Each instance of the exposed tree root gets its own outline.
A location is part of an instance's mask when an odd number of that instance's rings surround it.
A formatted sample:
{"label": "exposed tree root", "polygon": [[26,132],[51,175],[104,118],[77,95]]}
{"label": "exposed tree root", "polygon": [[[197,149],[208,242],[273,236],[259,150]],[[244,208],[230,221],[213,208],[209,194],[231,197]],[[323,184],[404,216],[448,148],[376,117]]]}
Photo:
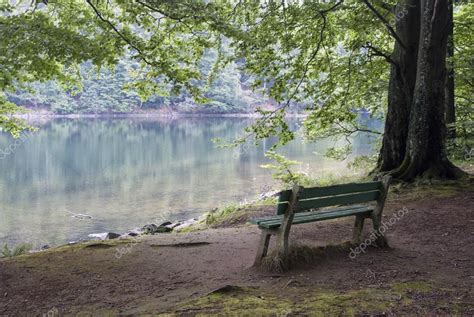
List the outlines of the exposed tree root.
{"label": "exposed tree root", "polygon": [[442,160],[435,162],[416,162],[407,157],[397,169],[387,172],[395,179],[410,182],[414,181],[416,178],[429,179],[438,179],[443,180],[448,179],[452,180],[456,179],[460,179],[468,176],[468,174],[453,164],[447,159]]}

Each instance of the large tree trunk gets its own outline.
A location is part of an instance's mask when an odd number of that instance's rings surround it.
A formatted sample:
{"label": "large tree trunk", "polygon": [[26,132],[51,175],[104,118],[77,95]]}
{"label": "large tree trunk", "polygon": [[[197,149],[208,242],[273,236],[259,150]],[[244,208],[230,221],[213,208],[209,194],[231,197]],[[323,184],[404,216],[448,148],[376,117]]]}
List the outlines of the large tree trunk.
{"label": "large tree trunk", "polygon": [[407,0],[400,1],[396,8],[395,15],[397,17],[396,26],[396,31],[403,45],[396,40],[393,52],[390,58],[392,61],[390,72],[388,99],[388,109],[382,146],[379,156],[377,171],[385,172],[390,171],[400,166],[404,159],[406,147],[406,141],[408,134],[408,124],[416,78],[418,45],[419,41],[420,22],[420,7],[419,0]]}
{"label": "large tree trunk", "polygon": [[446,109],[445,118],[448,129],[447,132],[447,136],[450,140],[456,136],[454,124],[455,124],[455,95],[454,91],[455,87],[454,76],[455,78],[454,69],[454,63],[453,59],[454,55],[454,45],[453,4],[454,6],[453,0],[449,0],[449,23],[450,33],[448,38],[447,51],[449,63],[448,68],[445,91],[446,93]]}
{"label": "large tree trunk", "polygon": [[399,168],[392,172],[395,177],[405,180],[410,181],[419,176],[447,178],[454,178],[462,173],[451,164],[446,155],[445,146],[446,127],[445,122],[445,96],[447,43],[450,32],[449,5],[449,0],[421,0],[421,23],[416,82],[411,110],[405,158]]}

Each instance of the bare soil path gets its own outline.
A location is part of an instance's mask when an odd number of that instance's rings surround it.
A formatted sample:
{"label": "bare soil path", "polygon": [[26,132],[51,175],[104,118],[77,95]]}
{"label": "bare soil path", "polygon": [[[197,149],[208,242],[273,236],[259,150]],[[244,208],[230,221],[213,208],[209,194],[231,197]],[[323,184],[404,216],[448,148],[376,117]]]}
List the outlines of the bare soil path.
{"label": "bare soil path", "polygon": [[[371,248],[354,259],[349,258],[350,250],[340,245],[351,238],[353,218],[296,226],[292,228],[292,240],[313,247],[319,247],[311,261],[297,265],[289,273],[269,274],[251,268],[259,237],[259,231],[255,226],[241,225],[234,227],[212,229],[184,234],[161,234],[141,238],[137,241],[128,241],[67,247],[9,259],[0,259],[0,315],[10,316],[37,315],[61,316],[66,315],[134,315],[168,313],[173,315],[220,314],[232,314],[226,308],[243,306],[251,316],[252,309],[262,315],[316,315],[325,312],[330,316],[333,308],[344,315],[457,315],[474,316],[474,192],[472,186],[443,195],[436,192],[422,197],[391,194],[386,206],[385,219],[390,220],[394,213],[405,207],[409,211],[389,227],[387,235],[391,248],[387,250]],[[384,293],[387,297],[372,300],[386,305],[374,306],[365,299],[355,302],[354,298],[360,295],[371,296]],[[226,285],[234,285],[211,295],[209,293]],[[271,208],[259,212],[273,212]],[[331,244],[341,247],[323,247]],[[370,226],[369,221],[366,225],[367,233]],[[312,307],[306,300],[312,299]],[[239,316],[238,309],[232,313]],[[126,252],[118,253],[117,248]]]}

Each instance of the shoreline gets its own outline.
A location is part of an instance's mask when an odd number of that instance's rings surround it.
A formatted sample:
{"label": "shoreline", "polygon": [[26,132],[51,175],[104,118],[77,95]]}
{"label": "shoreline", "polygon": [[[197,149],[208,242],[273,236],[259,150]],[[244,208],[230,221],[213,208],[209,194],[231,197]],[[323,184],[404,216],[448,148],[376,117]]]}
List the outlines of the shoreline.
{"label": "shoreline", "polygon": [[[32,113],[15,114],[14,117],[21,119],[56,119],[60,118],[73,119],[85,119],[90,118],[94,119],[107,118],[164,118],[168,119],[183,118],[211,118],[216,117],[239,118],[259,118],[261,115],[254,113],[170,113],[156,112],[134,113],[111,113],[89,114],[56,114],[49,112],[30,112]],[[285,117],[294,118],[304,118],[308,115],[300,113],[287,113]]]}
{"label": "shoreline", "polygon": [[[172,220],[164,218],[160,219],[156,218],[138,227],[124,231],[113,230],[102,232],[91,232],[87,233],[82,237],[76,240],[70,240],[66,242],[57,244],[49,244],[39,245],[35,248],[29,249],[25,254],[31,254],[53,249],[93,242],[122,241],[132,241],[142,239],[147,236],[151,236],[164,233],[185,233],[189,231],[207,229],[201,226],[207,226],[207,220],[209,216],[218,218],[223,216],[217,214],[230,207],[238,203],[231,203],[227,206],[219,208],[215,207],[202,212],[194,217],[185,219],[176,220]],[[254,208],[275,196],[279,192],[275,190],[272,190],[256,195],[256,198],[249,201],[244,204],[238,204],[238,207],[235,207],[235,211],[243,210],[247,208]],[[80,219],[89,219],[90,216],[83,214],[72,214],[72,217]],[[20,243],[16,245],[11,245],[11,248],[29,246],[29,243]]]}

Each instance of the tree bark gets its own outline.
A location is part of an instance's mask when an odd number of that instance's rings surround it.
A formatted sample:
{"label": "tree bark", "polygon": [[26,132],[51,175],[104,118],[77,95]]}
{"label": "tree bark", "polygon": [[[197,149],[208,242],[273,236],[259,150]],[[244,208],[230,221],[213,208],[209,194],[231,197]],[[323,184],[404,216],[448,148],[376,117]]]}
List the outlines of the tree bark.
{"label": "tree bark", "polygon": [[403,44],[396,41],[391,58],[392,62],[390,72],[388,98],[388,110],[385,125],[385,129],[378,161],[377,171],[384,172],[390,171],[400,166],[404,159],[406,147],[406,141],[408,133],[409,118],[416,78],[417,60],[420,26],[420,7],[419,0],[405,0],[399,2],[395,10],[396,24],[396,31]]}
{"label": "tree bark", "polygon": [[391,173],[394,177],[411,182],[417,176],[443,178],[455,178],[463,174],[447,158],[445,146],[446,129],[445,122],[445,95],[447,42],[450,31],[449,14],[449,0],[421,0],[421,25],[418,55],[416,82],[411,109],[405,158],[399,168]]}
{"label": "tree bark", "polygon": [[449,23],[450,33],[448,39],[447,49],[448,61],[449,61],[447,74],[445,92],[446,90],[446,110],[445,117],[447,128],[447,135],[448,139],[453,139],[456,135],[454,124],[455,124],[455,94],[454,90],[455,88],[454,63],[453,59],[454,55],[454,42],[453,7],[453,0],[449,0]]}

